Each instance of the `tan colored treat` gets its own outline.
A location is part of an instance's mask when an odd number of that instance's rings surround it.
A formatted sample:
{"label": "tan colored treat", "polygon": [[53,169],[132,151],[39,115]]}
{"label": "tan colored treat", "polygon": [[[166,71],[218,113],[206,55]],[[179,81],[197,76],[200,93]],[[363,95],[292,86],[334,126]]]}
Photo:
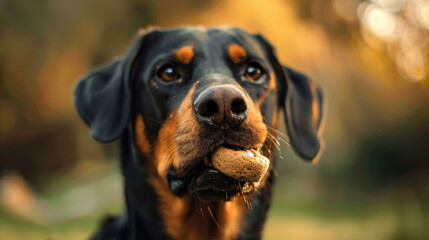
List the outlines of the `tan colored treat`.
{"label": "tan colored treat", "polygon": [[268,159],[264,156],[258,152],[254,150],[234,150],[222,147],[212,154],[212,166],[221,172],[226,175],[241,181],[250,182],[259,182],[267,171],[270,163]]}

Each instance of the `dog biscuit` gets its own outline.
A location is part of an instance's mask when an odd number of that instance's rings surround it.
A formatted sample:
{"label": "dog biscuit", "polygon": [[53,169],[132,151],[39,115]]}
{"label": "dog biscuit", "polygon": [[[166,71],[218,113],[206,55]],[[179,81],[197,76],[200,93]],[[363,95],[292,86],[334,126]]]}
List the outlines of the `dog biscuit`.
{"label": "dog biscuit", "polygon": [[257,151],[253,150],[234,150],[222,147],[212,154],[212,166],[221,172],[226,175],[241,181],[250,182],[259,182],[267,171],[270,163],[268,159]]}

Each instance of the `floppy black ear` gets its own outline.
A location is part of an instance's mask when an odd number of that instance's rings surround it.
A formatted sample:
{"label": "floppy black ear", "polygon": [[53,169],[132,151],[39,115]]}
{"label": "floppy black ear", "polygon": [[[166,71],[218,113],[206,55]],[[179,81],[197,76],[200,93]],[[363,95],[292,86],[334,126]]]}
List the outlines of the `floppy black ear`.
{"label": "floppy black ear", "polygon": [[321,125],[323,113],[323,100],[322,93],[319,87],[304,75],[286,67],[281,67],[285,78],[281,80],[286,82],[286,88],[281,90],[286,92],[285,97],[282,101],[284,102],[283,106],[285,115],[286,124],[291,144],[299,155],[306,160],[316,161],[320,152],[321,152],[322,144],[320,139]]}
{"label": "floppy black ear", "polygon": [[278,83],[278,103],[284,110],[286,125],[291,144],[296,153],[304,159],[314,162],[317,161],[318,157],[322,150],[322,142],[320,138],[322,128],[321,126],[323,114],[323,98],[321,90],[317,85],[304,75],[287,67],[282,66],[277,59],[274,53],[272,46],[260,35],[255,35],[258,40],[262,43],[267,53],[267,55],[275,71]]}
{"label": "floppy black ear", "polygon": [[74,91],[74,101],[78,112],[82,118],[90,128],[91,136],[96,140],[103,143],[111,142],[119,138],[122,134],[129,120],[131,109],[131,78],[130,76],[133,62],[139,52],[142,48],[144,37],[146,35],[139,35],[127,54],[120,59],[104,67],[94,70],[90,74],[79,81]]}

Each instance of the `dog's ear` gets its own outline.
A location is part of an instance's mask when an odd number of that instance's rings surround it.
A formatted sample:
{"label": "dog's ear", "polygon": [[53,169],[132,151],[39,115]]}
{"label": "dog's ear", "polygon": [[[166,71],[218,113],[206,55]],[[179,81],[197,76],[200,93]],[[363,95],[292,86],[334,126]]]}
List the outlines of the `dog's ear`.
{"label": "dog's ear", "polygon": [[318,160],[319,154],[322,150],[322,142],[320,138],[322,118],[323,114],[323,98],[321,90],[318,86],[304,75],[289,68],[285,67],[281,67],[284,77],[280,80],[286,82],[286,87],[281,89],[283,91],[281,95],[286,95],[282,100],[285,116],[286,124],[291,144],[299,155],[305,159],[314,162]]}
{"label": "dog's ear", "polygon": [[74,102],[78,112],[82,118],[90,128],[91,136],[96,140],[103,143],[111,142],[119,138],[122,134],[129,120],[131,109],[131,77],[134,61],[145,46],[145,39],[149,33],[143,34],[140,33],[128,52],[123,57],[104,67],[95,70],[79,81],[74,91]]}
{"label": "dog's ear", "polygon": [[262,42],[268,57],[274,69],[278,83],[278,104],[284,111],[287,130],[290,138],[290,142],[296,153],[304,159],[309,161],[316,162],[322,150],[323,144],[320,138],[322,129],[323,105],[323,98],[321,90],[317,85],[304,75],[287,67],[281,65],[274,54],[274,50],[270,44],[260,35],[256,35],[257,39]]}

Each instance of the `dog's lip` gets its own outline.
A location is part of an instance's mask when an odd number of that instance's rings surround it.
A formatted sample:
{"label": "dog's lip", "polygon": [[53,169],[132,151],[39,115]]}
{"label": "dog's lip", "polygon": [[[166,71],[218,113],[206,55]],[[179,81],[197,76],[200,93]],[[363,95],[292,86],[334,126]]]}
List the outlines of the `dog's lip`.
{"label": "dog's lip", "polygon": [[202,200],[209,201],[229,201],[234,197],[241,194],[242,195],[250,193],[254,190],[253,183],[249,183],[237,180],[225,175],[221,172],[210,166],[205,168],[198,176],[194,176],[191,180],[188,188],[190,193],[196,196]]}
{"label": "dog's lip", "polygon": [[166,175],[168,186],[173,193],[179,197],[189,193],[205,201],[228,201],[238,195],[244,195],[249,194],[254,191],[255,187],[254,183],[250,183],[237,180],[226,175],[211,166],[207,166],[201,163],[194,167],[190,174],[185,177],[179,177],[175,171],[174,168],[170,167]]}

